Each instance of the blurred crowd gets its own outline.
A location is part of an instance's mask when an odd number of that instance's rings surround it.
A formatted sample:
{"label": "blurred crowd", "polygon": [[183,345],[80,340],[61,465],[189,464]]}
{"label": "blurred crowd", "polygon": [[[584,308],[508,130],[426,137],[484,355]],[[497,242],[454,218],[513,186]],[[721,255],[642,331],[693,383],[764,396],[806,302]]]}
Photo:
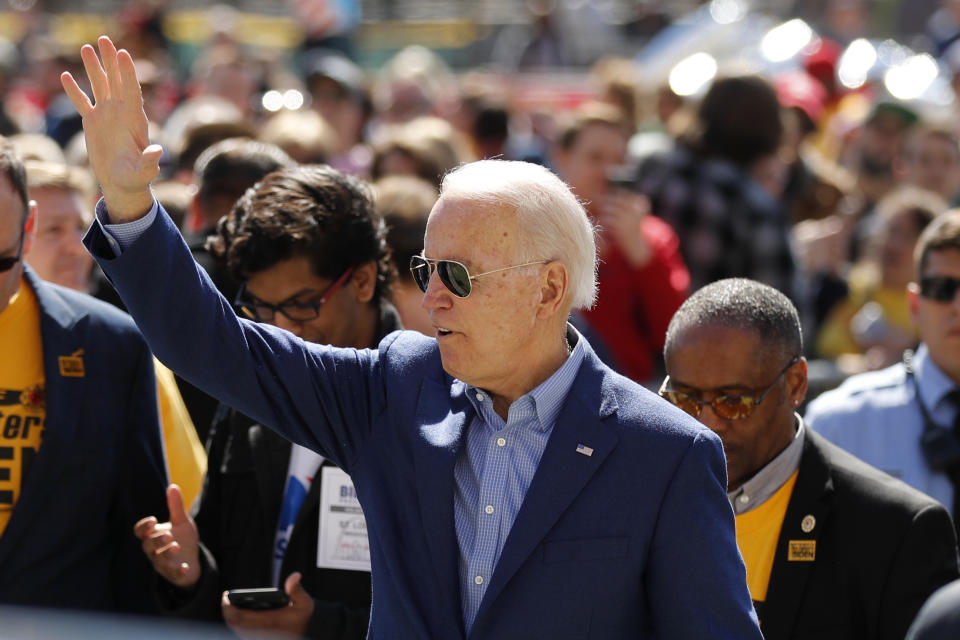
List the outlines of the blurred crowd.
{"label": "blurred crowd", "polygon": [[[665,324],[690,290],[729,275],[752,277],[786,292],[802,311],[810,357],[823,359],[825,384],[834,384],[845,375],[888,365],[917,340],[903,303],[914,241],[929,219],[955,203],[960,185],[955,98],[897,98],[884,81],[884,58],[852,89],[840,65],[858,45],[894,47],[869,38],[866,2],[827,2],[818,15],[821,22],[784,62],[760,64],[743,56],[716,55],[720,67],[684,90],[676,72],[697,45],[674,46],[672,30],[716,28],[715,2],[703,6],[695,18],[664,27],[645,41],[667,53],[649,59],[655,69],[677,61],[669,78],[645,64],[644,51],[635,59],[602,55],[564,86],[538,85],[541,97],[531,98],[530,84],[551,71],[566,71],[568,39],[550,21],[559,19],[563,3],[529,2],[534,18],[526,39],[507,38],[497,50],[514,61],[454,71],[437,54],[421,46],[405,47],[378,69],[362,69],[343,50],[341,38],[313,40],[283,55],[242,45],[227,29],[217,30],[185,71],[158,23],[161,11],[128,18],[116,40],[134,55],[153,141],[163,144],[162,176],[155,186],[158,196],[198,247],[247,185],[236,186],[204,215],[194,204],[198,184],[197,159],[213,143],[230,138],[249,138],[278,146],[298,163],[325,163],[375,184],[400,279],[393,297],[406,326],[430,332],[429,320],[418,307],[418,291],[405,275],[441,176],[463,162],[485,158],[523,159],[547,165],[571,185],[600,229],[602,241],[601,294],[596,307],[579,319],[618,369],[646,385],[657,383]],[[85,154],[80,119],[59,88],[58,73],[80,63],[40,32],[5,48],[0,133],[12,136],[26,158],[84,168]],[[946,1],[929,22],[926,39],[941,82],[960,68],[960,3]],[[72,286],[83,290],[89,262],[77,249]]]}
{"label": "blurred crowd", "polygon": [[[927,225],[960,203],[960,0],[943,0],[910,46],[872,38],[867,1],[826,0],[792,15],[765,18],[763,31],[736,56],[706,49],[721,26],[738,39],[755,15],[722,16],[725,3],[717,0],[672,25],[662,16],[637,22],[636,57],[623,57],[630,35],[620,31],[606,54],[599,46],[588,65],[562,27],[560,2],[528,2],[533,20],[501,33],[488,64],[457,70],[423,45],[406,46],[377,69],[361,68],[344,38],[307,38],[301,47],[280,53],[244,45],[226,29],[217,29],[187,65],[165,36],[159,11],[126,16],[113,39],[134,57],[152,140],[164,146],[155,194],[228,301],[244,297],[243,278],[222,246],[243,222],[228,216],[247,189],[276,167],[325,164],[370,185],[389,249],[390,297],[401,326],[431,335],[436,333],[408,265],[422,251],[424,230],[444,175],[465,162],[491,158],[531,161],[549,167],[574,190],[598,231],[599,292],[595,306],[570,318],[609,366],[653,389],[664,377],[663,349],[669,320],[690,294],[715,280],[743,276],[770,285],[787,295],[801,316],[812,397],[855,374],[891,366],[920,342],[907,305],[907,285],[915,280],[914,246]],[[0,134],[9,138],[25,160],[30,194],[41,210],[36,241],[24,258],[42,279],[122,304],[80,243],[99,198],[87,162],[81,119],[60,88],[61,70],[83,79],[78,57],[41,30],[0,47]],[[156,363],[170,475],[182,486],[187,507],[200,493],[205,465],[199,446],[217,420],[217,403]],[[775,28],[781,39],[801,31],[798,45],[774,61],[744,54]],[[196,431],[178,436],[166,426],[178,420]],[[905,73],[923,86],[905,88],[895,80]],[[848,71],[871,52],[858,80]]]}

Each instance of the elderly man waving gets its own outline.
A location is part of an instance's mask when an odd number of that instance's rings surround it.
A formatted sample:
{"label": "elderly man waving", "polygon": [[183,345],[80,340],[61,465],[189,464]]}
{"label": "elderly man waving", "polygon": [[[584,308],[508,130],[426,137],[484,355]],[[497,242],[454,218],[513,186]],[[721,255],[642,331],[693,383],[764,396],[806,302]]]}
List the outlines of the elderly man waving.
{"label": "elderly man waving", "polygon": [[105,197],[86,242],[116,286],[158,356],[186,378],[298,444],[316,450],[350,474],[367,519],[373,579],[371,638],[761,638],[736,544],[720,440],[694,420],[604,366],[566,321],[572,306],[589,306],[595,294],[594,233],[580,204],[561,181],[542,167],[494,160],[467,165],[447,176],[427,227],[423,253],[410,264],[437,332],[434,339],[412,332],[393,332],[373,350],[342,349],[308,343],[285,331],[236,318],[204,274],[149,191],[160,150],[149,143],[132,59],[104,37],[99,40],[100,58],[90,45],[81,50],[96,106],[66,73],[63,85],[83,118],[88,150]]}

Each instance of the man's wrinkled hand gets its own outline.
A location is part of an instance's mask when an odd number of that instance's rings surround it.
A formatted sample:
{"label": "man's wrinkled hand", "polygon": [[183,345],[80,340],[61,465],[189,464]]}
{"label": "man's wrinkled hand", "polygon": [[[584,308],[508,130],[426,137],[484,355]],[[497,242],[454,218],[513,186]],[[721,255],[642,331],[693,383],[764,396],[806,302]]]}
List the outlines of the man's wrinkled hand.
{"label": "man's wrinkled hand", "polygon": [[241,638],[249,640],[279,634],[301,637],[305,634],[314,609],[313,599],[301,585],[301,573],[293,572],[285,581],[284,588],[290,600],[289,605],[271,610],[245,610],[230,604],[226,592],[222,595],[222,612],[227,625]]}
{"label": "man's wrinkled hand", "polygon": [[154,201],[149,184],[159,174],[159,161],[162,154],[161,146],[149,143],[148,122],[144,111],[141,90],[131,55],[125,50],[118,51],[108,37],[102,36],[98,39],[99,57],[91,45],[83,45],[80,54],[90,83],[93,101],[84,92],[69,72],[61,73],[61,85],[82,118],[89,162],[101,186],[111,221],[124,222],[141,217],[149,211]]}
{"label": "man's wrinkled hand", "polygon": [[170,522],[159,523],[154,516],[145,517],[134,525],[134,534],[142,541],[142,548],[157,573],[175,586],[187,589],[193,587],[199,580],[201,573],[199,557],[199,537],[197,527],[185,510],[181,489],[172,483],[167,490],[167,499]]}

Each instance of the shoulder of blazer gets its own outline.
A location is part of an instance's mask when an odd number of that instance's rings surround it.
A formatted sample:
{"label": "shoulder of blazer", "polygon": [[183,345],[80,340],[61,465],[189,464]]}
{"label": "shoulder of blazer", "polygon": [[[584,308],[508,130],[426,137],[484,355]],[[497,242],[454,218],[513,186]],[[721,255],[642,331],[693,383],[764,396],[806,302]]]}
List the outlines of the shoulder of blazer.
{"label": "shoulder of blazer", "polygon": [[628,443],[642,448],[669,446],[663,452],[670,450],[679,453],[687,450],[691,443],[699,437],[714,443],[717,454],[722,456],[720,440],[708,427],[639,384],[613,370],[596,355],[589,343],[585,342],[584,359],[570,392],[571,397],[577,398],[583,408],[617,431],[622,446]]}
{"label": "shoulder of blazer", "polygon": [[[900,480],[870,465],[830,442],[812,430],[808,430],[806,436],[808,440],[803,457],[815,457],[829,472],[833,485],[838,493],[848,496],[852,494],[856,497],[856,503],[864,507],[885,505],[898,508],[907,515],[932,506],[943,508],[937,501]],[[798,483],[806,469],[801,461],[801,474]]]}
{"label": "shoulder of blazer", "polygon": [[[805,433],[803,451],[800,459],[796,487],[806,487],[814,486],[821,492],[833,490],[830,454],[834,449],[840,449],[808,427]],[[800,491],[795,487],[794,496]]]}
{"label": "shoulder of blazer", "polygon": [[597,381],[597,393],[601,403],[600,417],[616,412],[617,421],[626,432],[636,432],[646,436],[655,435],[663,441],[672,440],[687,446],[696,438],[706,439],[720,446],[720,439],[708,427],[648,389],[612,370],[595,357],[584,360],[584,372],[589,376],[588,363],[594,368],[593,378]]}
{"label": "shoulder of blazer", "polygon": [[24,273],[27,282],[36,295],[44,328],[51,322],[65,330],[75,328],[82,320],[86,320],[89,326],[143,342],[142,338],[132,318],[126,313],[107,303],[80,292],[41,280],[30,268],[26,266]]}
{"label": "shoulder of blazer", "polygon": [[409,376],[420,378],[427,376],[447,376],[443,370],[438,346],[436,340],[413,330],[399,330],[390,333],[381,340],[377,348],[379,357],[384,364],[385,374],[391,377],[396,376],[402,378]]}

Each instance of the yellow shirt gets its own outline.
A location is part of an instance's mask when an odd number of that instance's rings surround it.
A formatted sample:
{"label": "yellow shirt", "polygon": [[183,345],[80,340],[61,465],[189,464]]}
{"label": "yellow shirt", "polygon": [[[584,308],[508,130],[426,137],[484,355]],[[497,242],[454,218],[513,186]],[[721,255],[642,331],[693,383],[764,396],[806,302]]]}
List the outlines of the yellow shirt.
{"label": "yellow shirt", "polygon": [[157,394],[167,462],[169,479],[180,486],[187,510],[199,495],[206,470],[206,454],[203,446],[200,442],[188,411],[179,392],[173,373],[158,360],[154,358],[155,371],[157,383]]}
{"label": "yellow shirt", "polygon": [[45,423],[45,385],[39,308],[35,295],[22,278],[19,291],[0,314],[0,537],[5,529],[18,499],[25,478],[41,444]]}
{"label": "yellow shirt", "polygon": [[765,601],[780,532],[792,491],[798,475],[796,470],[780,489],[770,498],[756,508],[736,516],[736,535],[737,543],[746,566],[747,582],[752,599],[758,602]]}
{"label": "yellow shirt", "polygon": [[[34,293],[25,280],[21,280],[21,286],[6,309],[0,313],[0,432],[0,536],[8,522],[30,463],[39,448],[45,421],[44,382],[40,310]],[[172,372],[154,358],[158,400],[168,467],[168,478],[180,485],[186,507],[190,506],[200,493],[206,468],[206,454],[180,395]]]}

